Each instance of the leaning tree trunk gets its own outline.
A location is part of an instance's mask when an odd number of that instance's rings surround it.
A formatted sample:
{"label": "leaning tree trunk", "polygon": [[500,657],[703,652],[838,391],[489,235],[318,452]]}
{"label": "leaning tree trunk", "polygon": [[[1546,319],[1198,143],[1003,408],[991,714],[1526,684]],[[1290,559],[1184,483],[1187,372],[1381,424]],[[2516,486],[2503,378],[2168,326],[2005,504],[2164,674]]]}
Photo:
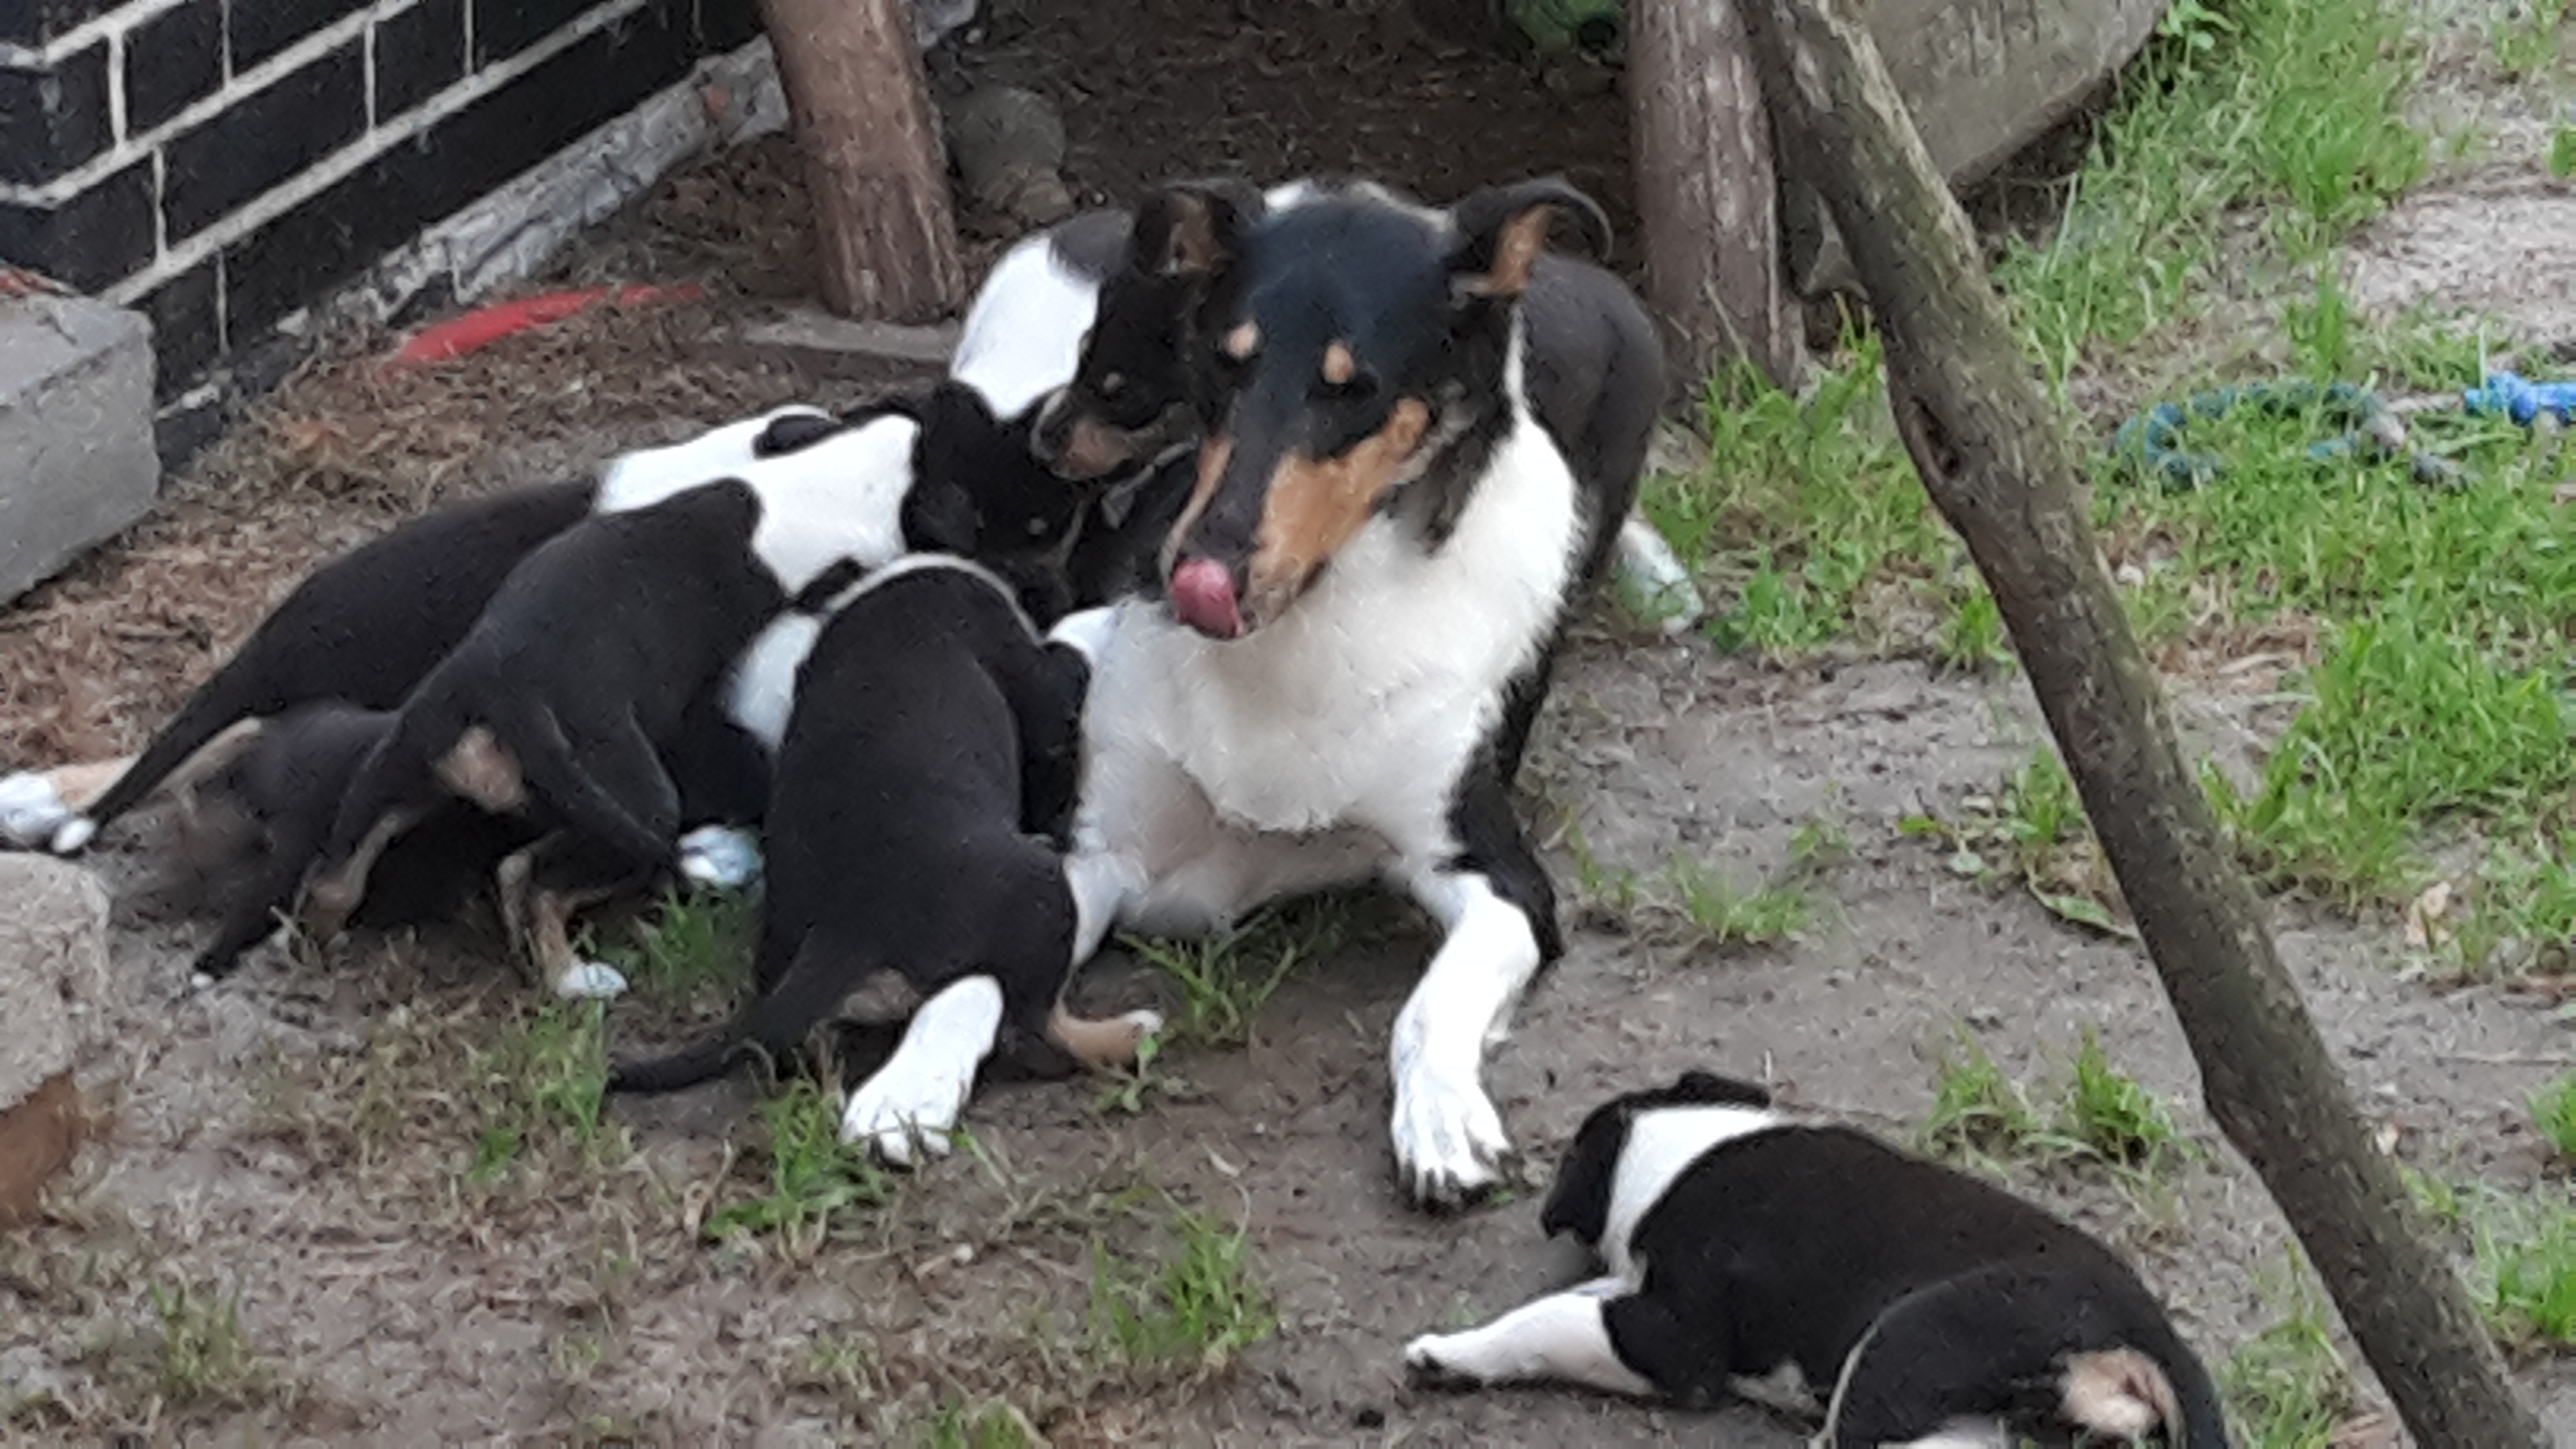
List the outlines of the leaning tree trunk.
{"label": "leaning tree trunk", "polygon": [[2160,692],[2096,554],[2072,452],[2028,370],[2005,311],[1981,268],[1973,235],[1925,150],[1849,0],[1748,0],[1746,17],[1787,157],[1827,195],[1883,333],[1892,405],[1907,448],[1935,503],[1966,541],[1996,600],[2196,1058],[2211,1115],[2263,1178],[2329,1288],[2346,1322],[2419,1444],[2484,1449],[2546,1444],[2541,1427],[2517,1398],[2449,1260],[2428,1238],[2394,1167],[2373,1145],[2277,951],[2260,907],[2177,748]]}
{"label": "leaning tree trunk", "polygon": [[1784,389],[1795,387],[1803,353],[1799,316],[1784,292],[1772,140],[1736,0],[1636,0],[1627,55],[1635,191],[1644,234],[1647,289],[1654,307],[1681,336],[1680,377],[1706,377],[1716,364],[1738,357],[1750,358]]}
{"label": "leaning tree trunk", "polygon": [[760,0],[764,23],[774,48],[809,180],[825,304],[841,316],[916,323],[946,314],[962,299],[963,284],[942,141],[911,24],[908,0]]}

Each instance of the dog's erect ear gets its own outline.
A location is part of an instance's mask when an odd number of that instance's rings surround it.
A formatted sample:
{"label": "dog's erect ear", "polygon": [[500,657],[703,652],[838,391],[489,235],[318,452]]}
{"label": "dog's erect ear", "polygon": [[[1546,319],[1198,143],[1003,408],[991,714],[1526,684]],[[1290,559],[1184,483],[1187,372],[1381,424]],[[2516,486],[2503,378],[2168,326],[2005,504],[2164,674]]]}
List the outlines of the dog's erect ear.
{"label": "dog's erect ear", "polygon": [[1552,220],[1561,213],[1575,221],[1586,251],[1596,257],[1608,251],[1611,231],[1605,213],[1593,199],[1561,178],[1547,177],[1477,191],[1457,203],[1451,214],[1460,239],[1450,261],[1461,290],[1470,297],[1515,297],[1526,288],[1539,253],[1544,250]]}
{"label": "dog's erect ear", "polygon": [[1245,182],[1225,178],[1168,183],[1151,194],[1140,209],[1130,236],[1127,267],[1146,276],[1207,276],[1232,261],[1243,232],[1264,213],[1261,193]]}

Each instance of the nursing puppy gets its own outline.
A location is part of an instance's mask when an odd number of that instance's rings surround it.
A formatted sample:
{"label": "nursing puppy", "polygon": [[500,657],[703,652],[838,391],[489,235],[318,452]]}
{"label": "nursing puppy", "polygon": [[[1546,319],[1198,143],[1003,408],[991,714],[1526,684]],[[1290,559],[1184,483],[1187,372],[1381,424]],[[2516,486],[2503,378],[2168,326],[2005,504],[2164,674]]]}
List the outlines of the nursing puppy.
{"label": "nursing puppy", "polygon": [[903,553],[917,423],[889,415],[829,435],[793,453],[754,461],[733,477],[684,488],[648,506],[590,516],[542,544],[512,572],[470,631],[402,703],[398,722],[354,778],[311,877],[308,920],[318,936],[332,933],[361,896],[372,857],[442,794],[458,794],[496,811],[532,806],[638,876],[672,866],[683,798],[664,758],[764,625],[818,578],[880,566]]}
{"label": "nursing puppy", "polygon": [[[291,905],[304,868],[331,827],[343,791],[365,757],[391,729],[394,714],[333,701],[312,701],[271,716],[241,722],[198,753],[170,781],[187,799],[177,823],[179,857],[200,872],[221,878],[215,893],[227,901],[216,933],[195,960],[194,971],[201,983],[229,976],[243,953],[270,935]],[[422,922],[453,914],[506,857],[532,843],[536,832],[524,820],[487,814],[460,801],[439,810],[385,855],[358,923],[376,926]]]}
{"label": "nursing puppy", "polygon": [[1417,1203],[1454,1206],[1494,1184],[1509,1140],[1480,1080],[1483,1055],[1535,973],[1562,949],[1552,884],[1514,817],[1498,754],[1518,681],[1534,676],[1554,643],[1599,517],[1527,402],[1518,304],[1558,213],[1605,240],[1599,208],[1562,182],[1537,181],[1483,191],[1440,211],[1362,185],[1331,191],[1257,219],[1184,187],[1170,191],[1173,232],[1147,249],[1205,276],[1207,346],[1196,356],[1211,420],[1192,492],[1162,551],[1163,595],[1117,604],[1084,719],[1088,757],[1071,870],[1087,923],[1085,955],[1111,923],[1162,935],[1218,931],[1264,902],[1336,885],[1380,879],[1426,907],[1444,936],[1393,1031],[1391,1135],[1399,1178]]}
{"label": "nursing puppy", "polygon": [[620,1066],[609,1079],[612,1091],[663,1092],[698,1083],[750,1058],[782,1058],[889,973],[920,1006],[894,1055],[848,1097],[840,1135],[908,1163],[915,1146],[944,1153],[978,1069],[1003,1028],[1092,1066],[1126,1063],[1160,1019],[1147,1011],[1104,1022],[1073,1018],[1060,1003],[1082,927],[1059,853],[1042,838],[1062,828],[1080,768],[1078,722],[1089,667],[1075,644],[1041,642],[1004,580],[964,560],[919,554],[869,576],[833,606],[798,671],[766,825],[767,890],[754,998],[725,1034],[657,1061]]}
{"label": "nursing puppy", "polygon": [[2104,1245],[2053,1215],[1975,1178],[1898,1151],[1847,1127],[1788,1124],[1759,1087],[1693,1071],[1668,1088],[1627,1094],[1595,1110],[1581,1126],[1540,1216],[1548,1234],[1571,1233],[1600,1257],[1608,1276],[1531,1302],[1475,1330],[1414,1339],[1405,1361],[1421,1374],[1475,1384],[1551,1380],[1702,1406],[1737,1378],[1760,1379],[1789,1363],[1809,1386],[1832,1385],[1818,1444],[1846,1449],[1891,1445],[2013,1444],[2012,1433],[2052,1443],[2159,1440],[2191,1449],[2225,1449],[2229,1436],[2211,1379],[2135,1273]]}
{"label": "nursing puppy", "polygon": [[638,506],[798,445],[798,423],[825,419],[816,409],[789,407],[712,430],[680,444],[630,453],[608,463],[598,479],[535,487],[451,506],[411,521],[322,565],[296,586],[94,801],[52,801],[27,832],[61,853],[77,852],[102,828],[131,810],[210,742],[243,719],[276,715],[303,704],[334,699],[364,710],[392,710],[464,636],[512,570],[538,546],[594,511]]}

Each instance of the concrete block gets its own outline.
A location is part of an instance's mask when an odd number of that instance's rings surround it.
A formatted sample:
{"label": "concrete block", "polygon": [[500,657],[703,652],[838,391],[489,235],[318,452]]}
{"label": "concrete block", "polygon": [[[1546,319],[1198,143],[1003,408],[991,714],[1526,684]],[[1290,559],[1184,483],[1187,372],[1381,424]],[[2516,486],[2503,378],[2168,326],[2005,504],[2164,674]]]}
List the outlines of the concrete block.
{"label": "concrete block", "polygon": [[42,1183],[69,1161],[84,1121],[72,1070],[85,1046],[105,1029],[108,994],[109,896],[94,876],[76,865],[38,856],[0,855],[0,1226],[30,1214]]}
{"label": "concrete block", "polygon": [[81,297],[33,296],[0,301],[0,603],[16,597],[149,511],[161,476],[153,434],[153,362],[149,326],[140,314]]}

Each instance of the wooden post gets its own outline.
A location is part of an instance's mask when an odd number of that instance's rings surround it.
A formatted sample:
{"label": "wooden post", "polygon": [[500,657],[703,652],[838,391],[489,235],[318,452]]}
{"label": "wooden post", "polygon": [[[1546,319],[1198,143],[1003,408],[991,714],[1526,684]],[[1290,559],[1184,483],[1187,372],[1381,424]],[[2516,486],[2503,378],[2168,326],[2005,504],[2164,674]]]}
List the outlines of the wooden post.
{"label": "wooden post", "polygon": [[2177,748],[2161,692],[2098,558],[2073,454],[2024,357],[1965,220],[1930,159],[1849,0],[1746,0],[1746,16],[1785,156],[1827,196],[1882,330],[1891,401],[1900,434],[1935,504],[1963,537],[1990,587],[2198,1063],[2209,1112],[2273,1193],[2414,1438],[2427,1449],[2546,1445],[2541,1426],[2517,1397],[2448,1257],[2430,1239],[2391,1162],[2376,1149],[2278,954],[2261,907]]}
{"label": "wooden post", "polygon": [[941,135],[913,32],[908,0],[760,0],[809,179],[825,305],[839,315],[870,320],[922,323],[947,314],[963,300],[964,287]]}
{"label": "wooden post", "polygon": [[1797,386],[1803,357],[1801,319],[1784,291],[1771,131],[1736,0],[1635,0],[1627,57],[1635,190],[1643,233],[1649,301],[1681,340],[1675,375],[1698,380],[1733,357],[1750,357],[1784,390]]}

